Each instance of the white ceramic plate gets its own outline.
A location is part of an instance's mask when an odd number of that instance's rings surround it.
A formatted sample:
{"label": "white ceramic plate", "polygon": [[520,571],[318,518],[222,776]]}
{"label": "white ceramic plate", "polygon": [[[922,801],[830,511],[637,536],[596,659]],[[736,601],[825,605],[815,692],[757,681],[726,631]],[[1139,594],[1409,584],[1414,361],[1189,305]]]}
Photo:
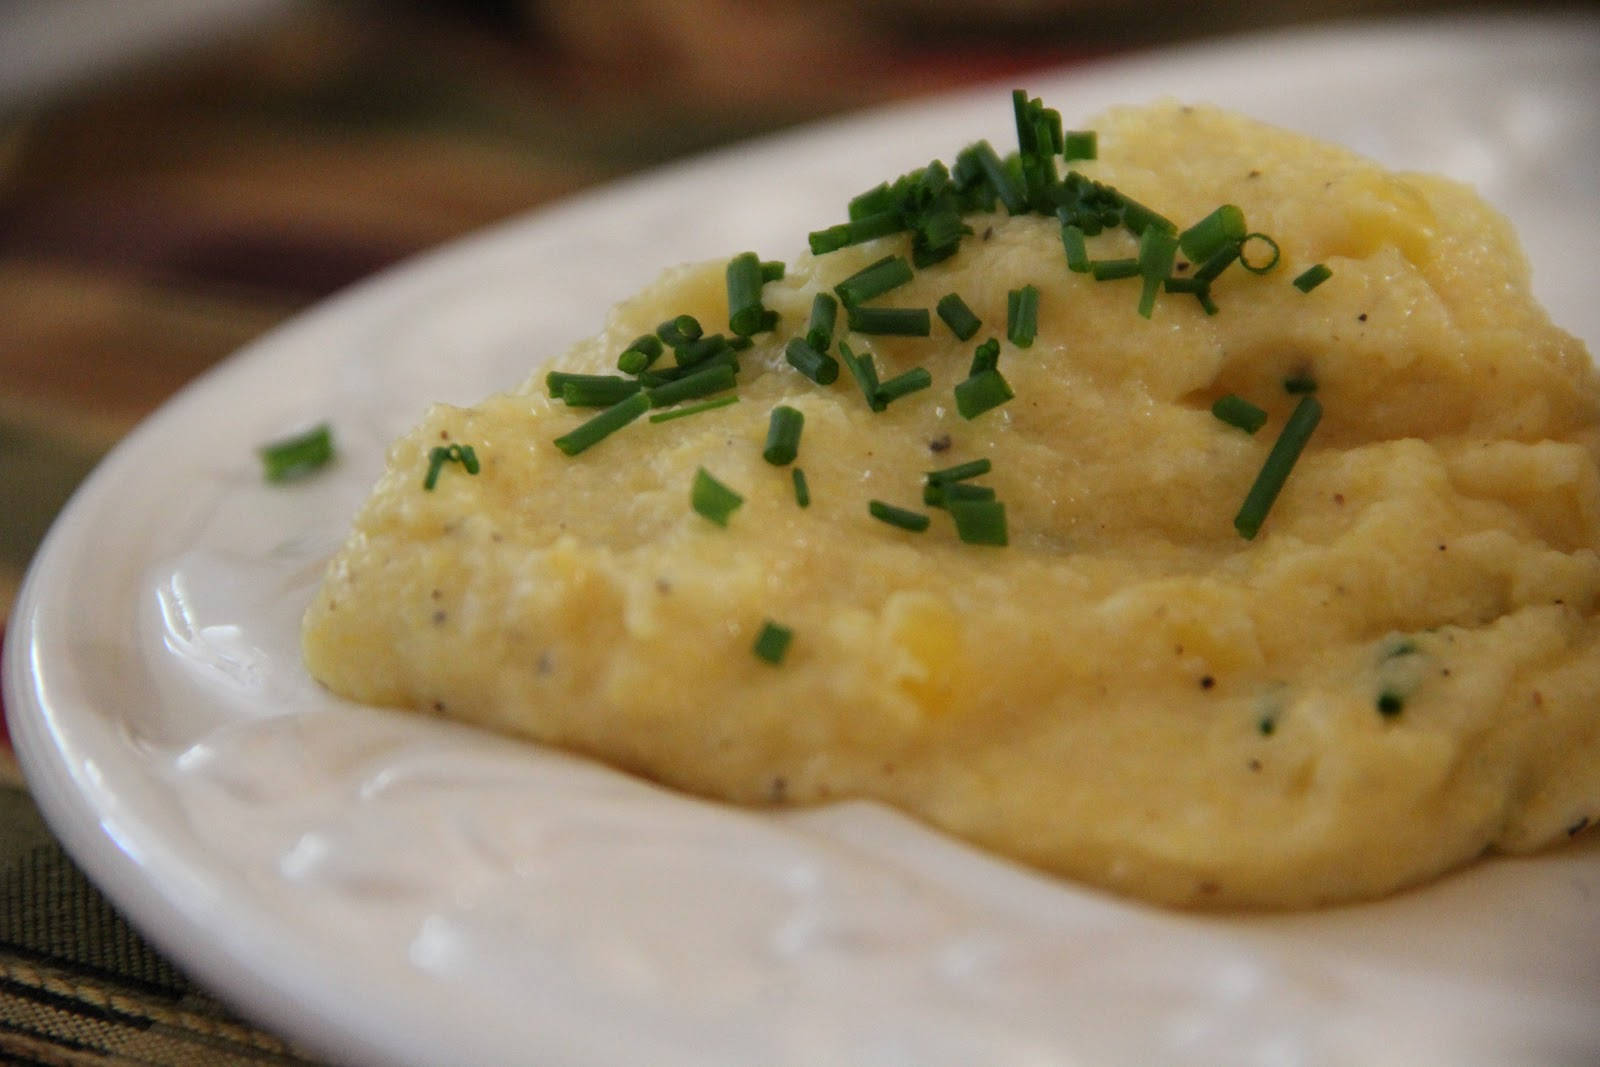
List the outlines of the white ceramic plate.
{"label": "white ceramic plate", "polygon": [[[750,249],[787,256],[861,188],[983,137],[1009,139],[1008,85],[813,128],[658,172],[530,217],[376,279],[270,336],[190,387],[120,446],[77,496],[40,553],[17,608],[6,668],[13,734],[37,799],[72,854],[154,941],[239,1008],[325,1055],[358,1062],[589,1064],[1578,1064],[1600,1059],[1600,844],[1590,841],[1534,859],[1492,860],[1439,884],[1374,905],[1279,917],[1201,917],[1153,910],[1009,867],[869,804],[774,816],[696,802],[580,761],[419,718],[340,704],[312,685],[297,663],[296,622],[322,566],[381,465],[383,447],[436,399],[465,402],[512,383],[600,323],[603,310],[670,262]],[[1593,345],[1600,333],[1592,285],[1600,156],[1600,22],[1531,20],[1360,26],[1225,42],[1025,80],[1074,123],[1106,105],[1168,95],[1211,101],[1351,144],[1394,165],[1440,169],[1476,183],[1522,225],[1546,302]],[[289,489],[263,486],[252,451],[258,443],[324,417],[336,423],[343,459],[326,475]]]}

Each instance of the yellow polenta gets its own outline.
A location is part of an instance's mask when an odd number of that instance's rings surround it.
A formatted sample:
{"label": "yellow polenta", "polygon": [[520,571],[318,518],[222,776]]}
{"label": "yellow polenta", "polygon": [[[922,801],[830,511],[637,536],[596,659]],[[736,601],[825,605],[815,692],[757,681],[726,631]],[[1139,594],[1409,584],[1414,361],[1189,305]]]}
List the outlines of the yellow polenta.
{"label": "yellow polenta", "polygon": [[[873,797],[1006,856],[1117,892],[1178,905],[1293,907],[1371,897],[1428,879],[1487,851],[1526,852],[1564,839],[1600,811],[1600,493],[1596,379],[1583,345],[1551,324],[1529,294],[1526,266],[1507,224],[1466,188],[1434,177],[1392,174],[1343,150],[1209,109],[1161,106],[1113,113],[1098,123],[1100,159],[1072,166],[1186,227],[1228,202],[1282,250],[1274,271],[1225,270],[1210,287],[1214,315],[1193,295],[1161,292],[1148,319],[1137,314],[1140,280],[1105,281],[1067,269],[1058,221],[1044,215],[976,214],[958,252],[869,304],[927,309],[956,292],[984,324],[962,342],[935,316],[925,338],[837,333],[855,353],[871,352],[881,380],[922,366],[933,384],[874,411],[849,372],[819,386],[786,362],[785,345],[805,329],[814,296],[883,256],[909,254],[904,234],[791,261],[761,296],[778,323],[741,354],[736,403],[671,421],[637,420],[574,457],[551,443],[594,414],[549,397],[544,376],[471,408],[437,407],[402,441],[304,621],[304,655],[318,680],[355,700],[431,711],[578,751],[690,792],[758,806]],[[676,269],[615,311],[601,334],[554,364],[565,371],[612,373],[627,342],[679,313],[726,331],[725,261]],[[978,459],[1005,514],[1009,545],[964,544],[948,512],[923,503],[924,472]],[[1324,413],[1259,534],[1242,538],[1233,518],[1296,403],[1314,386]],[[969,419],[953,401],[979,344],[993,336],[1013,399]],[[771,410],[781,403],[804,413],[799,456],[811,503],[798,505],[791,469],[762,459]],[[1008,291],[1038,288],[1037,340],[1025,348],[1006,340]],[[690,507],[700,469],[743,498],[721,526]],[[1260,406],[1269,421],[1253,436],[1213,415],[1212,402],[1230,393]],[[868,513],[873,499],[932,517],[924,532],[899,529]],[[1138,240],[1120,229],[1089,239],[1094,259],[1138,256]],[[768,619],[793,632],[776,665],[751,650]],[[424,490],[432,449],[470,444],[479,471],[448,458]],[[1290,281],[1317,262],[1332,276],[1307,293]]]}

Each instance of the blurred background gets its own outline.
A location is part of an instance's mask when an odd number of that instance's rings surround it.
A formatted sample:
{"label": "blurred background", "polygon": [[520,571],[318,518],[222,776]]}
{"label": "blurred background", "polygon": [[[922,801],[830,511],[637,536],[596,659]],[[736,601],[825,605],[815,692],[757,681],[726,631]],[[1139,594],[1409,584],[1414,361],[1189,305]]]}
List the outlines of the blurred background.
{"label": "blurred background", "polygon": [[[987,0],[0,0],[0,628],[34,549],[73,488],[115,441],[186,382],[260,334],[338,289],[432,246],[588,187],[689,154],[839,113],[963,85],[1246,31],[1423,13],[1487,11],[1488,5],[1413,0]],[[0,1061],[23,1063],[166,1063],[299,1062],[275,1039],[239,1023],[145,947],[63,857],[32,809],[0,732]]]}

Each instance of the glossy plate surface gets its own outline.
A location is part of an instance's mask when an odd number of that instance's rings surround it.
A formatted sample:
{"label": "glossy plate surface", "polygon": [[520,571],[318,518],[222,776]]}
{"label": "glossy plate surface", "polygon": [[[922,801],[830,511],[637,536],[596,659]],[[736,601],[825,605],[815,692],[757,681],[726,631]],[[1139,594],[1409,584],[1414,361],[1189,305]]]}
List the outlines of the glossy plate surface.
{"label": "glossy plate surface", "polygon": [[[1010,141],[1009,84],[854,117],[676,166],[522,219],[375,279],[269,336],[187,389],[121,445],[75,498],[42,549],[15,612],[6,669],[12,733],[38,801],[71,852],[151,938],[238,1007],[322,1054],[356,1062],[631,1064],[1431,1064],[1576,1063],[1600,1060],[1600,841],[1521,860],[1499,859],[1384,903],[1285,917],[1201,917],[1151,910],[1007,866],[869,804],[771,816],[700,803],[574,759],[420,718],[341,704],[316,688],[298,665],[296,625],[326,559],[382,465],[383,449],[435,399],[463,403],[512,384],[600,324],[604,310],[671,262],[754,248],[771,257],[793,254],[809,229],[837,220],[852,193],[981,137]],[[1079,125],[1105,106],[1166,96],[1212,102],[1348,144],[1393,166],[1439,170],[1473,183],[1519,225],[1553,316],[1596,347],[1600,326],[1590,270],[1600,216],[1600,21],[1524,19],[1355,26],[1219,43],[1027,78],[1025,87]],[[342,458],[331,472],[287,489],[261,484],[254,446],[322,418],[335,422]]]}

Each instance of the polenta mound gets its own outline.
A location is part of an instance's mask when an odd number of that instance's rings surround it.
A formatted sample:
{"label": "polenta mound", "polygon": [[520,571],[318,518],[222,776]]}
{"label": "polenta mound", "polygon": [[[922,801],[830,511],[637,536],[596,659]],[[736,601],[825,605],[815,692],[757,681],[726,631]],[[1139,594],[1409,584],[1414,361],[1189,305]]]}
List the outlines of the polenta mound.
{"label": "polenta mound", "polygon": [[[327,687],[354,700],[438,713],[582,753],[692,793],[755,806],[875,798],[993,851],[1088,884],[1171,906],[1292,908],[1371,898],[1431,879],[1488,851],[1524,853],[1562,841],[1600,810],[1600,490],[1596,376],[1581,343],[1551,324],[1530,295],[1525,262],[1505,221],[1460,184],[1389,172],[1342,149],[1205,107],[1120,109],[1097,122],[1098,158],[1037,162],[1059,151],[1048,112],[1019,105],[1023,156],[989,177],[967,159],[958,239],[949,243],[947,219],[834,247],[841,232],[779,266],[759,262],[753,315],[747,273],[732,299],[728,261],[677,268],[614,311],[602,332],[514,391],[469,408],[437,406],[401,441],[304,621],[305,661]],[[655,405],[652,391],[683,378],[657,328],[687,314],[705,330],[695,357],[735,367],[736,382]],[[1253,240],[1230,233],[1236,261],[1209,277],[1172,239],[1225,205],[1237,207]],[[914,314],[890,334],[843,302],[822,330],[840,284],[890,259],[912,268],[855,306],[931,312],[925,337]],[[1235,521],[1296,410],[1317,412],[1251,537]],[[1100,233],[1038,204],[1060,194],[1058,165],[1110,203]],[[777,407],[797,411],[803,424],[792,461],[763,457]],[[589,409],[561,374],[627,379]],[[1174,225],[1150,238],[1116,213],[1117,197]],[[1005,386],[974,411],[957,390],[988,370]],[[982,324],[963,340],[938,308],[951,293]],[[1256,432],[1212,410],[1225,397],[1262,413]],[[725,491],[713,516],[700,506],[701,474]],[[575,449],[554,444],[627,403]],[[730,334],[730,301],[745,304],[750,334]],[[1030,335],[1016,295],[1031,286],[1037,303]],[[836,364],[807,366],[799,343]],[[982,474],[928,478],[969,463]],[[986,538],[964,524],[983,512]]]}

